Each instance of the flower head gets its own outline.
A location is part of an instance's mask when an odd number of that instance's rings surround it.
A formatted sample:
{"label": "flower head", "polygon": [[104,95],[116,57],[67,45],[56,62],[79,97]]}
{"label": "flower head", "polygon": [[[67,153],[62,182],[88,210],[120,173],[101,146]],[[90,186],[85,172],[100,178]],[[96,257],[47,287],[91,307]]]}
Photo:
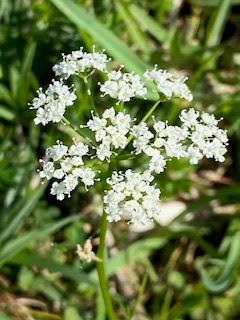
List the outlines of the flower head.
{"label": "flower head", "polygon": [[65,79],[69,78],[73,74],[85,73],[89,73],[94,70],[105,71],[106,69],[106,65],[109,59],[105,53],[101,52],[95,52],[95,48],[93,46],[93,52],[91,53],[84,52],[82,46],[80,49],[71,53],[67,55],[63,55],[63,60],[60,62],[54,65],[53,70],[55,73],[55,75]]}
{"label": "flower head", "polygon": [[130,223],[136,223],[145,224],[153,219],[155,215],[159,214],[160,210],[160,203],[159,198],[160,194],[160,190],[151,184],[153,177],[148,170],[142,173],[136,173],[129,169],[125,173],[119,172],[114,172],[111,178],[106,181],[112,188],[108,191],[107,191],[103,199],[105,206],[105,210],[108,215],[107,218],[109,222],[118,221],[125,217],[129,220]]}
{"label": "flower head", "polygon": [[45,125],[50,122],[54,122],[56,123],[61,121],[64,115],[66,107],[73,105],[75,99],[77,98],[73,90],[64,84],[62,80],[59,81],[53,80],[45,92],[44,93],[41,87],[37,92],[39,97],[34,98],[31,105],[31,109],[36,109],[36,117],[34,120],[35,124],[41,124]]}
{"label": "flower head", "polygon": [[183,98],[191,102],[193,98],[191,93],[188,87],[185,83],[187,79],[187,77],[179,76],[175,74],[168,72],[165,70],[157,69],[157,65],[154,70],[147,70],[144,74],[146,78],[146,79],[151,80],[155,83],[158,89],[158,91],[162,93],[169,99],[173,96]]}
{"label": "flower head", "polygon": [[97,156],[100,160],[109,159],[112,153],[112,149],[124,149],[128,143],[127,134],[129,133],[132,121],[130,115],[123,113],[125,112],[120,112],[116,113],[113,107],[105,110],[101,117],[92,114],[92,118],[87,122],[87,126],[91,131],[95,132],[95,138],[97,142],[101,142],[97,148]]}
{"label": "flower head", "polygon": [[205,156],[207,158],[214,158],[216,161],[223,162],[225,159],[224,155],[227,151],[226,147],[228,143],[227,133],[223,130],[218,127],[218,122],[221,120],[217,120],[214,116],[204,112],[201,114],[197,111],[191,108],[191,109],[181,111],[180,119],[183,123],[182,127],[185,128],[187,127],[189,132],[188,136],[190,141],[190,145],[187,150],[188,156],[190,163],[195,164],[201,159]]}
{"label": "flower head", "polygon": [[61,141],[57,141],[57,144],[51,147],[47,148],[45,155],[47,160],[42,160],[43,164],[43,169],[39,173],[41,178],[45,178],[48,180],[54,178],[62,181],[60,182],[54,181],[51,188],[51,194],[56,195],[58,200],[63,200],[67,194],[69,197],[71,193],[77,186],[80,180],[86,188],[94,184],[95,172],[90,168],[86,167],[83,160],[83,156],[87,155],[89,150],[88,146],[81,142],[76,142],[69,148],[62,143]]}
{"label": "flower head", "polygon": [[144,97],[147,92],[147,90],[142,81],[139,75],[132,73],[122,73],[121,70],[117,70],[119,71],[112,71],[108,73],[107,74],[108,80],[103,83],[104,84],[100,84],[100,91],[105,95],[109,95],[113,98],[117,99],[118,101],[125,102],[130,101],[131,98],[138,96],[142,97],[143,95]]}

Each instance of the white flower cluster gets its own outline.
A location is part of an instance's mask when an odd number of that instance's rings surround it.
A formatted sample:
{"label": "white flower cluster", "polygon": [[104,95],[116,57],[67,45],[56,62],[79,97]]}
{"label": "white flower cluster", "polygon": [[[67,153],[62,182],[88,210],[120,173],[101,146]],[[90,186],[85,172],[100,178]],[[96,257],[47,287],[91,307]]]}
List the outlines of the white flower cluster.
{"label": "white flower cluster", "polygon": [[106,94],[116,99],[119,101],[124,102],[130,101],[130,99],[136,96],[144,97],[147,92],[147,90],[142,81],[139,75],[132,73],[122,73],[121,70],[117,70],[119,71],[112,71],[107,73],[108,80],[103,83],[104,84],[99,83],[100,87],[100,90],[105,96]]}
{"label": "white flower cluster", "polygon": [[166,164],[166,160],[169,158],[178,158],[188,156],[182,143],[187,137],[188,131],[184,128],[176,126],[169,126],[166,122],[160,121],[154,123],[153,129],[154,127],[155,135],[150,131],[146,123],[142,122],[132,128],[132,133],[135,139],[134,140],[133,145],[137,154],[143,152],[151,158],[149,165],[149,170],[158,174],[164,171]]}
{"label": "white flower cluster", "polygon": [[[92,112],[92,117],[87,123],[86,127],[93,132],[98,146],[88,145],[81,142],[74,142],[69,148],[59,141],[54,145],[46,150],[45,158],[40,176],[49,180],[53,178],[57,180],[51,185],[51,193],[61,200],[70,195],[81,181],[86,188],[94,184],[95,172],[84,164],[83,157],[89,155],[89,151],[94,151],[92,158],[96,157],[102,161],[110,161],[111,155],[120,149],[125,149],[133,137],[134,154],[146,154],[151,159],[146,163],[147,170],[142,173],[134,172],[130,169],[125,172],[114,172],[107,182],[111,187],[105,194],[103,199],[109,222],[118,221],[127,216],[130,223],[146,223],[159,213],[160,204],[159,200],[160,192],[153,183],[153,174],[158,174],[164,171],[168,160],[175,158],[188,158],[191,164],[197,164],[203,157],[210,158],[220,162],[224,161],[228,140],[226,132],[218,127],[218,121],[214,116],[204,112],[201,114],[193,109],[183,110],[180,115],[181,124],[177,127],[162,121],[155,121],[151,128],[144,122],[134,125],[130,115],[123,112],[116,112],[112,107],[105,110],[101,117]],[[49,122],[59,122],[63,119],[66,107],[73,105],[76,96],[73,88],[64,84],[62,79],[67,79],[74,74],[89,76],[95,69],[106,73],[107,79],[104,83],[100,83],[100,90],[103,95],[108,95],[120,102],[126,102],[137,96],[144,97],[147,92],[146,86],[138,74],[130,73],[124,73],[120,70],[108,72],[106,68],[109,58],[102,52],[85,53],[81,47],[79,50],[63,56],[63,60],[52,68],[57,76],[61,77],[60,81],[53,80],[45,92],[40,87],[37,97],[32,100],[31,108],[36,110],[35,123],[45,125]],[[191,101],[192,95],[186,83],[187,78],[156,68],[145,71],[145,81],[149,80],[155,83],[159,91],[169,98],[176,96]]]}
{"label": "white flower cluster", "polygon": [[191,143],[187,149],[188,156],[191,164],[195,164],[205,156],[207,158],[214,158],[216,161],[223,162],[225,159],[224,155],[227,151],[226,147],[228,144],[228,139],[226,131],[218,128],[218,122],[221,120],[217,120],[214,116],[204,112],[201,114],[197,111],[192,108],[191,109],[181,111],[180,119],[183,123],[182,127],[188,131],[188,137]]}
{"label": "white flower cluster", "polygon": [[191,109],[182,111],[180,117],[182,124],[181,126],[176,126],[168,125],[166,122],[160,121],[155,122],[153,126],[155,134],[151,132],[146,123],[142,122],[132,128],[131,131],[134,137],[133,145],[135,149],[135,153],[138,154],[142,152],[151,157],[149,165],[149,170],[158,174],[159,173],[164,171],[167,159],[185,157],[189,159],[191,164],[197,164],[204,156],[207,158],[213,158],[217,161],[222,162],[225,160],[224,155],[227,151],[226,147],[228,140],[226,133],[227,132],[217,127],[219,120],[216,120],[214,116],[204,112],[200,116],[200,113],[191,108]]}
{"label": "white flower cluster", "polygon": [[109,159],[112,154],[112,149],[124,149],[128,143],[127,134],[129,133],[132,121],[130,115],[123,112],[115,112],[114,108],[110,108],[105,110],[101,117],[92,114],[92,118],[87,122],[87,126],[91,131],[95,132],[95,139],[97,142],[101,142],[97,148],[97,156],[100,160]]}
{"label": "white flower cluster", "polygon": [[132,223],[145,224],[153,219],[153,217],[159,214],[160,210],[160,203],[159,198],[160,194],[160,190],[150,183],[155,179],[153,177],[148,170],[142,173],[141,173],[134,172],[129,169],[125,173],[119,172],[113,172],[112,177],[107,181],[111,188],[105,195],[103,199],[107,216],[109,222],[118,221],[125,217]]}
{"label": "white flower cluster", "polygon": [[187,77],[179,76],[175,74],[166,71],[166,70],[159,69],[158,70],[156,66],[155,69],[151,70],[147,70],[144,74],[144,75],[148,80],[152,80],[156,85],[158,89],[158,91],[162,93],[169,99],[173,96],[183,98],[189,101],[192,101],[193,97],[188,87],[185,83],[187,79]]}
{"label": "white flower cluster", "polygon": [[94,70],[106,71],[106,63],[110,60],[107,55],[101,52],[96,52],[94,51],[91,53],[84,52],[81,46],[80,50],[74,51],[67,55],[63,55],[63,61],[59,62],[59,63],[54,65],[53,70],[56,76],[58,76],[64,79],[68,79],[71,75],[75,74],[84,73],[89,73]]}
{"label": "white flower cluster", "polygon": [[60,81],[53,80],[45,92],[44,93],[41,87],[37,92],[39,97],[34,98],[31,105],[31,109],[36,109],[36,117],[34,120],[35,124],[41,124],[45,125],[49,122],[53,122],[56,123],[61,121],[64,115],[66,107],[73,105],[75,99],[77,98],[73,90],[63,83],[61,79]]}
{"label": "white flower cluster", "polygon": [[63,181],[59,182],[55,181],[52,185],[51,190],[51,194],[56,195],[57,200],[63,200],[66,194],[70,197],[70,193],[76,188],[80,180],[84,184],[86,188],[94,184],[95,173],[92,169],[85,166],[83,160],[83,156],[87,155],[89,150],[88,146],[81,142],[75,143],[69,148],[62,143],[61,141],[57,141],[57,144],[51,147],[47,148],[45,155],[47,160],[41,160],[43,163],[43,169],[39,173],[41,178],[45,178],[49,180],[53,178]]}

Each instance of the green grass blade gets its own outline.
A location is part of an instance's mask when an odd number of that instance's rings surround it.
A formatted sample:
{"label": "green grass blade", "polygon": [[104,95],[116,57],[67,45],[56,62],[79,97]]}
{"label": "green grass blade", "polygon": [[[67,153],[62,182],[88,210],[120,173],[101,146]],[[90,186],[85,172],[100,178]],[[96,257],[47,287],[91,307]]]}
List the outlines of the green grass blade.
{"label": "green grass blade", "polygon": [[0,105],[0,118],[5,119],[3,120],[11,121],[15,118],[15,114],[10,110],[4,106],[2,105]]}
{"label": "green grass blade", "polygon": [[139,48],[141,50],[144,52],[148,53],[151,51],[149,42],[144,35],[140,30],[127,6],[125,5],[120,1],[116,1],[116,6],[118,14],[121,16],[125,23],[128,29],[129,34],[131,35],[132,39]]}
{"label": "green grass blade", "polygon": [[24,222],[24,219],[31,213],[44,191],[46,187],[46,184],[44,184],[40,186],[35,190],[32,193],[28,194],[24,202],[24,205],[10,222],[7,226],[5,226],[3,231],[1,232],[0,237],[0,242],[4,241],[20,228]]}
{"label": "green grass blade", "polygon": [[31,69],[36,49],[36,44],[33,42],[34,43],[30,43],[29,47],[27,48],[25,56],[19,77],[19,83],[16,95],[24,107],[27,101],[27,98],[26,93],[28,92],[28,88],[30,84],[31,74]]}
{"label": "green grass blade", "polygon": [[229,11],[232,3],[232,0],[222,0],[219,5],[217,9],[210,22],[210,24],[208,28],[208,32],[206,40],[206,45],[207,47],[211,47],[215,46],[220,43],[221,37],[222,32],[226,21],[228,16]]}
{"label": "green grass blade", "polygon": [[200,273],[204,284],[208,290],[214,293],[220,293],[228,288],[229,284],[230,285],[232,273],[233,271],[239,263],[240,253],[240,232],[237,232],[233,238],[229,252],[224,269],[223,269],[222,273],[217,280],[214,281],[203,268],[199,268]]}
{"label": "green grass blade", "polygon": [[145,30],[151,34],[154,38],[160,42],[163,42],[167,40],[168,33],[166,29],[165,29],[152,18],[142,9],[134,4],[133,4],[130,6],[130,10],[132,14],[142,28],[144,30]]}
{"label": "green grass blade", "polygon": [[0,250],[0,266],[1,266],[10,260],[18,253],[29,246],[30,243],[31,245],[34,241],[42,239],[57,231],[63,227],[64,226],[79,218],[79,216],[73,216],[66,218],[59,221],[55,223],[52,223],[48,225],[43,229],[30,231],[22,235],[17,238],[10,241]]}
{"label": "green grass blade", "polygon": [[10,90],[4,85],[2,84],[0,84],[0,100],[6,103],[10,106],[13,106],[14,104],[14,100],[12,98]]}
{"label": "green grass blade", "polygon": [[34,253],[26,253],[24,252],[12,258],[11,263],[18,265],[23,265],[28,267],[32,267],[34,266],[43,269],[47,269],[51,272],[57,272],[61,273],[63,277],[67,279],[72,280],[75,282],[87,283],[90,287],[95,288],[96,284],[96,282],[91,281],[86,273],[73,266],[69,265],[65,263],[61,264],[61,263],[50,258],[46,255],[41,255]]}

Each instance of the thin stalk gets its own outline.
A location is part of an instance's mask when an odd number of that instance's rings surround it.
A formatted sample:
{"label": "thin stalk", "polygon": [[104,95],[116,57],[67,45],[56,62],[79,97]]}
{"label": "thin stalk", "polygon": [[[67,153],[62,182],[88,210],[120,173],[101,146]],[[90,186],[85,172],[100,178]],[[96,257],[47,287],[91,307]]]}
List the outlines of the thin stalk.
{"label": "thin stalk", "polygon": [[[144,122],[148,120],[148,119],[153,113],[161,101],[159,99],[149,110],[141,120],[140,122]],[[128,138],[128,143],[131,142],[134,137],[132,136],[134,135],[130,135]]]}
{"label": "thin stalk", "polygon": [[91,92],[91,88],[88,80],[88,76],[84,77],[82,77],[84,83],[86,87],[88,96],[89,98],[90,103],[94,111],[96,112],[96,107],[94,102],[92,93]]}
{"label": "thin stalk", "polygon": [[86,139],[87,138],[83,137],[81,133],[79,132],[77,127],[72,124],[69,120],[64,117],[62,119],[64,124],[68,126],[74,131],[75,131],[75,133],[79,135],[82,139]]}
{"label": "thin stalk", "polygon": [[148,119],[152,114],[155,110],[157,106],[158,106],[161,101],[159,99],[150,109],[142,119],[141,122],[143,122],[147,120],[148,120]]}
{"label": "thin stalk", "polygon": [[108,315],[109,320],[117,320],[117,318],[113,308],[112,301],[105,273],[105,242],[108,223],[107,219],[105,218],[107,217],[106,213],[103,213],[102,217],[100,235],[100,243],[98,249],[97,256],[100,260],[96,262],[99,281],[101,292],[103,299],[107,315]]}
{"label": "thin stalk", "polygon": [[63,123],[69,127],[83,140],[87,143],[93,144],[91,140],[83,135],[76,126],[73,125],[69,120],[64,117],[62,119]]}

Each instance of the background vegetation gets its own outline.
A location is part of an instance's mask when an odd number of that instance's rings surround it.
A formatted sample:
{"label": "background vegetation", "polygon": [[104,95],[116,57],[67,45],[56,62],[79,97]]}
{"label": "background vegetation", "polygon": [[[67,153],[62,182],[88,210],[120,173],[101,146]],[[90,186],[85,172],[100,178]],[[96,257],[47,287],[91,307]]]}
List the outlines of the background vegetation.
{"label": "background vegetation", "polygon": [[[134,1],[120,0],[48,0],[0,0],[0,7],[0,179],[0,319],[64,319],[68,320],[89,319],[105,320],[105,311],[99,294],[94,264],[81,263],[75,252],[77,243],[83,244],[86,238],[91,237],[97,246],[101,204],[97,194],[86,195],[79,189],[70,201],[58,202],[49,194],[48,186],[40,184],[36,171],[44,149],[58,139],[70,140],[69,133],[63,126],[35,126],[33,122],[34,113],[30,111],[28,105],[39,86],[46,86],[53,77],[52,65],[60,59],[62,51],[67,53],[82,46],[90,51],[94,43],[131,71],[142,72],[146,65],[158,64],[161,68],[181,70],[189,76],[189,84],[194,95],[194,100],[191,105],[223,117],[222,126],[228,130],[230,139],[229,152],[225,163],[218,165],[210,161],[203,162],[198,166],[191,166],[184,161],[171,162],[166,173],[159,178],[165,214],[162,224],[157,224],[149,230],[134,230],[124,223],[112,226],[108,236],[108,244],[111,257],[108,263],[108,272],[114,303],[119,319],[189,320],[240,319],[240,185],[239,181],[240,175],[240,71],[240,2],[236,0],[138,0]],[[91,105],[80,83],[76,81],[79,105],[73,108],[69,116],[75,124],[81,124],[89,115]],[[174,124],[181,109],[187,105],[178,99],[159,105],[158,116]],[[135,100],[131,105],[131,112],[144,114],[149,106],[142,100]],[[98,109],[104,108],[106,103],[102,99]]]}

